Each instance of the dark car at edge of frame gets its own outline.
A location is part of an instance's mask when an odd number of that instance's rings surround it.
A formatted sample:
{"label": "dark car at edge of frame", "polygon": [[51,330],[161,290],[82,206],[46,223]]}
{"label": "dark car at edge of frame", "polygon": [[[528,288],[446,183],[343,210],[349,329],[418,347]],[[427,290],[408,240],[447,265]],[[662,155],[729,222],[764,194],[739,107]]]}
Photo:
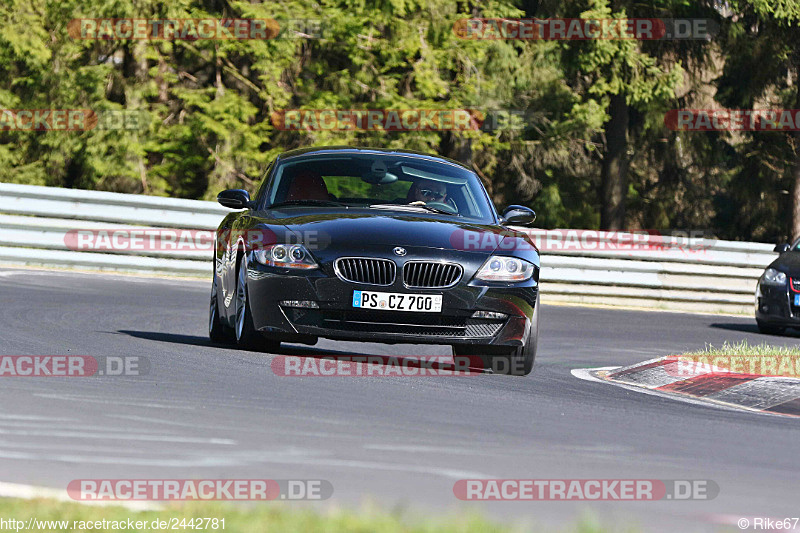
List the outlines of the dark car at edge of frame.
{"label": "dark car at edge of frame", "polygon": [[787,328],[795,328],[800,329],[800,238],[792,244],[779,244],[773,250],[780,254],[764,271],[758,281],[755,298],[755,316],[759,331],[768,334],[783,334]]}

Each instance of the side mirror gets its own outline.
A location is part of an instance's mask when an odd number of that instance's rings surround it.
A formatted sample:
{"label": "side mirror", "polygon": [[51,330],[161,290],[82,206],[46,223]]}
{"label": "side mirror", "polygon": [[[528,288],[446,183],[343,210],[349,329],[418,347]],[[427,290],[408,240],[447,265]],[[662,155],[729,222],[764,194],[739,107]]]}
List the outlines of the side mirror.
{"label": "side mirror", "polygon": [[517,225],[524,226],[533,223],[536,217],[535,211],[527,207],[518,205],[509,205],[503,212],[501,216],[501,222],[506,225]]}
{"label": "side mirror", "polygon": [[773,251],[782,254],[790,250],[790,245],[788,244],[778,244],[780,245],[776,245]]}
{"label": "side mirror", "polygon": [[217,195],[217,202],[226,207],[233,209],[244,209],[249,207],[250,203],[250,197],[248,191],[241,189],[230,189],[221,192]]}

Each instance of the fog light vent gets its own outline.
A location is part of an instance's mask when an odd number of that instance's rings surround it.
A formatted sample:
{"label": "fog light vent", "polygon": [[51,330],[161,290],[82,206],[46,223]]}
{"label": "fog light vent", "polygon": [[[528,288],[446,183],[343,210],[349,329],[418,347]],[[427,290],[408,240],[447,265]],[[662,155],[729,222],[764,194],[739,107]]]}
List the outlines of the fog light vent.
{"label": "fog light vent", "polygon": [[316,309],[320,308],[319,307],[316,301],[298,300],[286,300],[284,301],[280,301],[280,305],[285,307],[298,308],[307,308]]}
{"label": "fog light vent", "polygon": [[472,314],[472,318],[481,319],[491,319],[495,320],[504,319],[508,316],[503,313],[487,311],[477,311]]}

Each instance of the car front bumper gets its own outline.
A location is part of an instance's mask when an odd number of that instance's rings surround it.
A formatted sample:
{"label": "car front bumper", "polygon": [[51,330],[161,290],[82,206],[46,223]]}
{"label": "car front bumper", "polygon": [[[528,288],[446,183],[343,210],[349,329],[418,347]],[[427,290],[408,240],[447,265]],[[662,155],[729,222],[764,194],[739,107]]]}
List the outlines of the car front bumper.
{"label": "car front bumper", "polygon": [[768,325],[786,327],[800,327],[800,305],[794,306],[795,296],[800,292],[796,292],[787,284],[783,286],[776,286],[759,284],[756,291],[755,316],[758,321]]}
{"label": "car front bumper", "polygon": [[[346,282],[321,270],[294,272],[251,263],[248,269],[248,293],[255,328],[272,338],[285,341],[311,342],[318,337],[341,340],[369,341],[387,343],[444,344],[472,344],[506,346],[520,346],[526,341],[538,293],[538,283],[535,279],[507,286],[477,282],[462,282],[450,289],[406,289],[399,280],[390,286],[380,287]],[[442,294],[442,313],[365,310],[352,307],[353,290],[369,290],[410,294]],[[475,311],[501,312],[505,316],[499,319],[473,318]],[[282,305],[287,301],[314,302],[319,308],[298,307],[294,304]]]}

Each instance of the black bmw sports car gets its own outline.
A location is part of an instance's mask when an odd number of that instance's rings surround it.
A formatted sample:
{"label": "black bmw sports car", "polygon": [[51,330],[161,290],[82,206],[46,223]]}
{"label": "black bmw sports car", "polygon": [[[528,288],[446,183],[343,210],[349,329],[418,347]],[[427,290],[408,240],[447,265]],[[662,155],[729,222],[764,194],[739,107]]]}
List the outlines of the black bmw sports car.
{"label": "black bmw sports car", "polygon": [[791,245],[787,244],[780,244],[773,250],[781,255],[769,265],[760,278],[757,287],[755,305],[755,316],[759,331],[763,333],[774,334],[782,334],[787,327],[800,329],[800,238]]}
{"label": "black bmw sports car", "polygon": [[413,152],[333,147],[296,150],[282,154],[269,167],[253,199],[246,190],[225,190],[217,198],[223,206],[241,210],[227,215],[217,229],[209,323],[210,337],[214,342],[233,341],[245,349],[276,351],[281,341],[314,344],[318,338],[395,343],[451,344],[454,356],[470,356],[498,372],[523,375],[532,371],[537,348],[539,307],[538,286],[540,263],[539,252],[528,236],[505,226],[530,224],[536,216],[528,207],[510,206],[499,217],[477,174],[458,162]]}

